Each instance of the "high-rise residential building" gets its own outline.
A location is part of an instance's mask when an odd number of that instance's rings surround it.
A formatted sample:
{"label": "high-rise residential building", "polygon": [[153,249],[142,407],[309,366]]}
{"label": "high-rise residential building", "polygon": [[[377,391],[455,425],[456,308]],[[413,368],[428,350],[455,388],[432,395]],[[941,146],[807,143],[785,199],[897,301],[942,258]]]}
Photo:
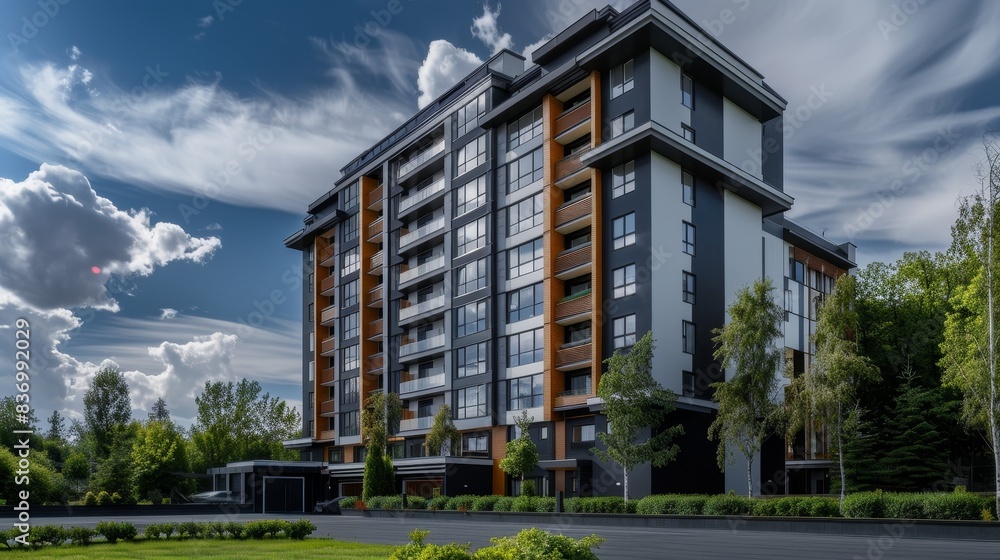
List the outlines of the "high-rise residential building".
{"label": "high-rise residential building", "polygon": [[[808,367],[816,301],[832,287],[833,279],[854,267],[854,246],[834,244],[785,218],[794,201],[783,186],[784,101],[757,72],[668,2],[645,0],[619,12],[610,7],[589,12],[532,53],[531,61],[503,50],[344,167],[332,188],[309,206],[304,228],[284,241],[304,254],[303,439],[287,442],[307,459],[328,461],[332,495],[360,494],[364,456],[360,409],[373,390],[400,394],[404,417],[390,447],[401,489],[411,494],[516,493],[518,484],[498,468],[507,441],[515,436],[514,419],[525,410],[535,419],[530,434],[541,450],[540,466],[530,477],[541,494],[620,495],[621,469],[592,455],[596,433],[609,429],[597,393],[605,361],[615,350],[625,351],[650,329],[656,338],[653,377],[679,397],[669,423],[685,425],[678,460],[663,468],[642,467],[630,474],[631,493],[746,491],[745,466],[720,471],[706,431],[715,414],[709,384],[731,376],[713,360],[713,329],[723,326],[738,289],[764,276],[771,278],[786,310],[784,347],[797,372]],[[828,457],[822,429],[812,427],[796,441],[769,441],[755,468],[755,481],[771,491],[824,489]],[[423,443],[437,410],[446,403],[462,436],[458,454],[429,457]]]}

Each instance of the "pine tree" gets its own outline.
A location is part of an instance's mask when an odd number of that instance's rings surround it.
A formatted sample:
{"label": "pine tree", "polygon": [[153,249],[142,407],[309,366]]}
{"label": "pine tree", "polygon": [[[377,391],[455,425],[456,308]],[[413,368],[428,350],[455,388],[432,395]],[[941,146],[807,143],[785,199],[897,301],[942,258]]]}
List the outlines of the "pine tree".
{"label": "pine tree", "polygon": [[929,489],[948,472],[948,442],[936,422],[935,407],[940,398],[939,392],[919,387],[904,386],[902,391],[896,398],[892,426],[893,437],[888,443],[886,455],[882,462],[886,472],[886,479],[894,482],[896,491],[919,491]]}

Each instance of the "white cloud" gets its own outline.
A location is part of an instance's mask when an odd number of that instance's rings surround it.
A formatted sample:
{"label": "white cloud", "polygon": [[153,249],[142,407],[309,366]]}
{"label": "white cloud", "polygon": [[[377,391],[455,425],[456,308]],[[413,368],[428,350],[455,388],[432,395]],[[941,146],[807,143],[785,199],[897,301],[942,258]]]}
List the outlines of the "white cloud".
{"label": "white cloud", "polygon": [[221,245],[218,238],[193,238],[177,225],[163,222],[152,225],[147,210],[125,212],[119,209],[108,199],[98,196],[84,174],[68,168],[44,164],[20,183],[0,177],[0,236],[4,241],[0,246],[0,302],[6,300],[44,310],[77,307],[116,309],[118,304],[107,292],[106,284],[111,276],[149,275],[156,268],[176,260],[203,262]]}
{"label": "white cloud", "polygon": [[418,106],[424,108],[440,95],[446,91],[473,70],[483,63],[479,57],[464,49],[457,47],[445,40],[435,40],[430,43],[427,55],[418,71],[418,87],[420,91]]}
{"label": "white cloud", "polygon": [[78,60],[81,55],[81,51],[78,47],[74,45],[70,49],[69,53],[70,59],[74,61]]}
{"label": "white cloud", "polygon": [[160,320],[168,320],[176,318],[178,314],[178,310],[171,308],[163,308],[159,311],[161,311]]}
{"label": "white cloud", "polygon": [[499,28],[498,21],[501,10],[501,6],[499,3],[495,11],[491,10],[487,2],[483,4],[483,14],[473,19],[471,30],[473,36],[480,40],[489,47],[494,54],[504,49],[511,49],[513,46],[512,36],[508,33],[501,33]]}
{"label": "white cloud", "polygon": [[206,226],[205,225],[205,230],[210,231],[219,231],[223,230],[223,226],[221,224],[217,223],[212,223]]}
{"label": "white cloud", "polygon": [[206,28],[210,26],[214,21],[214,16],[210,15],[207,15],[198,19],[197,26],[201,28]]}
{"label": "white cloud", "polygon": [[526,59],[526,66],[529,66],[533,64],[532,54],[536,49],[549,42],[553,37],[553,35],[546,35],[541,39],[533,43],[528,45],[522,50],[521,55]]}

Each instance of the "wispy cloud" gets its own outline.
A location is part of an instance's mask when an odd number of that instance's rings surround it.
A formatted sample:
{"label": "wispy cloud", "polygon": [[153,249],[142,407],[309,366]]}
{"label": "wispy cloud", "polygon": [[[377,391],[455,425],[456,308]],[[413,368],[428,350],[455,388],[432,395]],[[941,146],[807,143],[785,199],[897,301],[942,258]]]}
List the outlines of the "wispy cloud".
{"label": "wispy cloud", "polygon": [[483,13],[473,20],[471,29],[472,35],[490,47],[492,54],[504,49],[509,49],[513,47],[513,40],[510,34],[501,32],[499,26],[499,18],[501,11],[501,6],[499,3],[494,11],[491,9],[488,3],[484,3],[483,8]]}
{"label": "wispy cloud", "polygon": [[176,318],[178,314],[178,310],[171,308],[163,308],[159,311],[161,311],[160,320],[168,320]]}
{"label": "wispy cloud", "polygon": [[212,25],[215,20],[214,15],[206,15],[205,17],[199,18],[196,25],[201,28],[207,28]]}

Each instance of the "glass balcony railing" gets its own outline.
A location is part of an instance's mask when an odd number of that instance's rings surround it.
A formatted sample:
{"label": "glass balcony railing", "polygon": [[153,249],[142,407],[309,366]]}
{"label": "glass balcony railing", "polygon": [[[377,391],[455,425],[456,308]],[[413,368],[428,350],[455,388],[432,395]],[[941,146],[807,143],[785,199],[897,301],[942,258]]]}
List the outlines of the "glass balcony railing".
{"label": "glass balcony railing", "polygon": [[444,386],[446,378],[442,368],[436,368],[431,371],[441,371],[441,373],[400,383],[399,393],[403,394],[420,391],[427,389]]}
{"label": "glass balcony railing", "polygon": [[433,179],[424,184],[427,186],[418,187],[413,194],[401,198],[398,211],[403,212],[423,201],[445,190],[445,181],[443,176],[435,180]]}
{"label": "glass balcony railing", "polygon": [[399,283],[403,284],[444,267],[445,263],[445,259],[444,255],[440,255],[416,267],[400,272]]}
{"label": "glass balcony railing", "polygon": [[442,153],[445,148],[445,142],[443,137],[424,150],[413,155],[404,163],[399,165],[397,177],[402,177],[409,173],[438,154]]}
{"label": "glass balcony railing", "polygon": [[423,417],[400,420],[400,431],[408,431],[413,430],[428,429],[432,426],[434,418],[433,416]]}
{"label": "glass balcony railing", "polygon": [[402,321],[421,314],[437,309],[442,308],[445,304],[445,297],[443,292],[440,293],[422,302],[416,304],[412,304],[407,307],[401,308],[399,312],[399,320]]}
{"label": "glass balcony railing", "polygon": [[422,227],[400,236],[399,241],[400,249],[432,234],[444,229],[445,225],[445,218],[443,214]]}
{"label": "glass balcony railing", "polygon": [[412,341],[406,336],[403,337],[403,344],[400,346],[399,353],[401,357],[422,352],[444,346],[446,341],[446,337],[444,333],[439,331],[431,334],[424,339]]}

